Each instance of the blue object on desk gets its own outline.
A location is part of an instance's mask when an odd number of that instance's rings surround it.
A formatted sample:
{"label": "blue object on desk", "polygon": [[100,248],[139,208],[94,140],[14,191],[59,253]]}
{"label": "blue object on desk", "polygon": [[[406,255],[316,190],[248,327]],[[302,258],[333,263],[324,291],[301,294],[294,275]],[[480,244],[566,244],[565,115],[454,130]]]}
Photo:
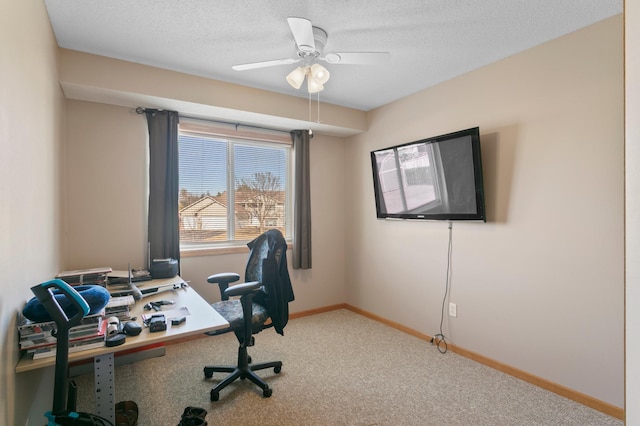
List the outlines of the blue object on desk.
{"label": "blue object on desk", "polygon": [[[73,288],[89,306],[89,312],[85,315],[92,315],[100,312],[106,306],[110,299],[110,295],[107,289],[98,285],[81,285]],[[23,315],[30,320],[37,322],[43,322],[52,321],[53,319],[43,304],[35,297],[28,301],[23,310]],[[67,293],[63,292],[59,287],[52,291],[53,296],[60,307],[68,317],[72,317],[78,313],[76,304],[69,298]],[[53,281],[59,281],[65,284],[64,281],[58,280]]]}

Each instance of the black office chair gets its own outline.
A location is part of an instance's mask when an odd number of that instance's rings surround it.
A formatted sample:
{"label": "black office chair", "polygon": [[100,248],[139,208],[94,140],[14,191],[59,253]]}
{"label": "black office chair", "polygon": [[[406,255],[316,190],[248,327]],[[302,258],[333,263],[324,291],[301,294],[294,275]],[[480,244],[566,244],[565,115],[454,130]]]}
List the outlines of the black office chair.
{"label": "black office chair", "polygon": [[[270,397],[273,391],[254,371],[271,368],[277,373],[281,372],[282,361],[253,364],[246,348],[254,345],[254,335],[267,328],[273,327],[279,334],[283,335],[283,329],[288,321],[288,302],[295,300],[288,271],[286,257],[287,244],[281,232],[274,229],[262,234],[248,244],[250,252],[245,272],[245,283],[239,284],[229,287],[231,283],[238,281],[241,277],[236,273],[221,273],[209,276],[207,282],[219,284],[222,300],[211,305],[230,323],[230,328],[208,334],[218,334],[234,331],[239,342],[237,366],[204,366],[204,374],[206,378],[211,378],[214,372],[224,372],[231,373],[211,390],[210,401],[217,401],[221,390],[237,379],[249,379],[263,390],[263,397]],[[239,300],[229,298],[240,295]]]}

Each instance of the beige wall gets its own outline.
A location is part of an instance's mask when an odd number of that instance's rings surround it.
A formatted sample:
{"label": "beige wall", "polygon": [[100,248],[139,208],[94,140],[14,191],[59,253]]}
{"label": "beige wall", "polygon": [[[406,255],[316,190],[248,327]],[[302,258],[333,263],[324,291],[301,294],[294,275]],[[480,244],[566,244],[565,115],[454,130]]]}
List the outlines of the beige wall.
{"label": "beige wall", "polygon": [[624,402],[623,361],[624,258],[622,17],[618,16],[370,112],[370,130],[347,141],[347,202],[350,213],[347,228],[347,302],[358,307],[430,335],[438,333],[442,300],[445,288],[448,235],[447,223],[376,220],[369,155],[371,150],[475,126],[480,126],[488,223],[454,223],[450,301],[457,304],[457,318],[445,318],[444,334],[456,345],[622,408]]}
{"label": "beige wall", "polygon": [[640,124],[638,120],[640,113],[640,3],[627,0],[625,4],[625,106],[626,150],[625,154],[626,166],[626,311],[626,412],[626,424],[631,425],[640,424],[640,354],[640,213],[640,167]]}
{"label": "beige wall", "polygon": [[30,287],[47,280],[58,272],[62,263],[61,248],[61,143],[63,131],[63,99],[57,76],[57,49],[43,2],[10,0],[0,2],[0,199],[0,269],[2,276],[0,283],[0,338],[2,349],[0,356],[0,425],[23,425],[31,413],[34,424],[45,424],[44,412],[52,405],[52,369],[18,375],[13,372],[17,361],[15,314],[32,295]]}
{"label": "beige wall", "polygon": [[129,263],[134,268],[144,268],[146,264],[146,228],[148,165],[147,150],[147,126],[145,117],[128,108],[95,103],[67,100],[67,136],[65,142],[65,186],[67,193],[67,204],[69,208],[65,217],[65,269],[75,269],[104,266],[109,266],[115,269],[126,269]]}

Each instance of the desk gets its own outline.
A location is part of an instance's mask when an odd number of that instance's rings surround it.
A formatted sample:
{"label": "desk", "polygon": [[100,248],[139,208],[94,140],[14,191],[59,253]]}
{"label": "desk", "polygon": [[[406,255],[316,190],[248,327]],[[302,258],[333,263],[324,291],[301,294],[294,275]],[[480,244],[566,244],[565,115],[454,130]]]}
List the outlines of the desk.
{"label": "desk", "polygon": [[[130,315],[137,318],[137,322],[142,324],[142,314],[149,314],[155,311],[144,311],[144,305],[149,302],[169,299],[176,302],[172,305],[166,305],[163,310],[167,311],[187,306],[189,313],[185,322],[175,327],[167,320],[167,331],[150,333],[148,328],[144,328],[139,336],[127,336],[125,344],[115,347],[104,347],[69,353],[69,362],[78,361],[93,358],[94,362],[94,372],[96,379],[96,414],[111,420],[115,424],[114,407],[115,403],[114,390],[114,353],[166,342],[193,335],[198,335],[210,331],[225,328],[229,326],[228,322],[209,305],[194,289],[187,287],[165,291],[146,296],[131,307]],[[49,357],[34,360],[23,357],[16,366],[15,371],[18,373],[55,365],[55,357]],[[180,276],[168,279],[161,279],[138,283],[138,288],[142,290],[146,288],[175,284],[179,285],[184,282]]]}

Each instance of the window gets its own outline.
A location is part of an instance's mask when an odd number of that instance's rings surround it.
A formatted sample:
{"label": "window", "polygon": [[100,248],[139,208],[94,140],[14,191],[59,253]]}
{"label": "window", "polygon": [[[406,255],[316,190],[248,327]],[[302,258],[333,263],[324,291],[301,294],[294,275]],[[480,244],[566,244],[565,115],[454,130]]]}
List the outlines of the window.
{"label": "window", "polygon": [[232,128],[227,129],[181,121],[179,132],[179,223],[181,251],[225,245],[243,245],[268,229],[277,228],[287,237],[291,235],[292,224],[291,189],[291,140],[289,134],[281,133],[276,135],[252,132],[240,132]]}
{"label": "window", "polygon": [[413,145],[376,152],[376,157],[386,209],[390,213],[398,213],[426,207],[430,209],[447,203],[446,196],[439,188],[446,186],[440,155],[437,147],[432,144]]}

